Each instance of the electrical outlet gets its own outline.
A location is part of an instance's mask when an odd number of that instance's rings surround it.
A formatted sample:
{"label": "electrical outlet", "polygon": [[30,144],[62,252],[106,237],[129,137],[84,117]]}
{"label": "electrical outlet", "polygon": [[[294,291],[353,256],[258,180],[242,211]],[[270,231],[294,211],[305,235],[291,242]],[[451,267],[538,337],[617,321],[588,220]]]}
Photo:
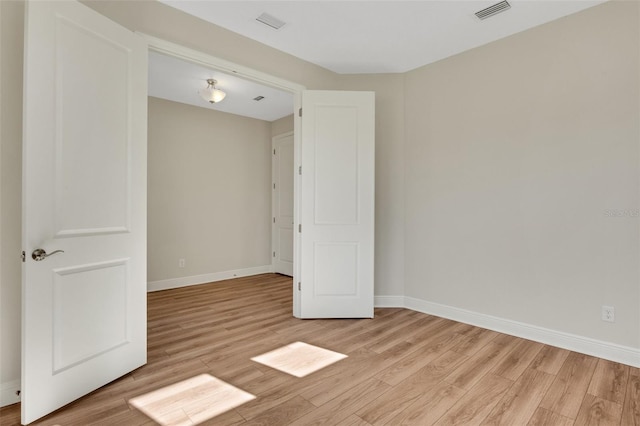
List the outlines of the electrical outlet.
{"label": "electrical outlet", "polygon": [[615,314],[614,307],[610,306],[604,306],[603,304],[602,309],[602,320],[605,321],[610,322],[614,322],[615,320]]}
{"label": "electrical outlet", "polygon": [[184,258],[180,258],[182,259],[179,259],[178,264],[179,268],[185,268],[186,262]]}

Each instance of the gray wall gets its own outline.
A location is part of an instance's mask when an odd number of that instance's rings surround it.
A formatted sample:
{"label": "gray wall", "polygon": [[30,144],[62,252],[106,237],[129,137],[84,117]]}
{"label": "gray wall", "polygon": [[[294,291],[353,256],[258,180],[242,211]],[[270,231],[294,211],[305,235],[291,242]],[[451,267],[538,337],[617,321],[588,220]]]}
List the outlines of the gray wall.
{"label": "gray wall", "polygon": [[[270,265],[271,229],[271,123],[263,121],[150,97],[148,115],[148,278],[150,282]],[[180,269],[177,261],[185,258],[185,267]]]}
{"label": "gray wall", "polygon": [[[407,73],[405,84],[406,149],[405,294],[415,298],[519,322],[636,348],[640,347],[639,206],[640,187],[639,124],[639,65],[638,2],[611,2]],[[601,322],[601,305],[615,306],[616,323]],[[610,217],[611,211],[621,212],[625,217]]]}
{"label": "gray wall", "polygon": [[290,131],[294,131],[294,119],[293,115],[289,115],[278,120],[271,122],[271,136],[274,137]]}

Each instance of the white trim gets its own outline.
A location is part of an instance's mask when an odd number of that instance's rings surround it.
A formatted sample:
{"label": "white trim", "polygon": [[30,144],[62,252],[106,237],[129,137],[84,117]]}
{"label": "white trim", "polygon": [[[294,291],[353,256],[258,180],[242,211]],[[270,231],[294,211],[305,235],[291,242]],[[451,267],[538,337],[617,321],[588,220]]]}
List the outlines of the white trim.
{"label": "white trim", "polygon": [[404,308],[405,306],[404,300],[404,296],[382,295],[378,296],[374,296],[374,307],[379,308]]}
{"label": "white trim", "polygon": [[453,307],[410,297],[404,297],[404,306],[409,309],[500,332],[581,353],[586,354],[640,368],[640,348],[634,348],[549,329]]}
{"label": "white trim", "polygon": [[[271,222],[271,244],[272,254],[277,252],[276,242],[277,240],[277,228],[278,226],[272,218],[275,218],[277,214],[277,201],[276,193],[279,193],[279,188],[275,188],[271,191],[272,193],[271,202],[272,208],[270,220]],[[277,143],[281,140],[290,137],[290,136],[295,138],[295,132],[292,130],[272,137],[271,151],[274,155],[271,155],[272,160],[271,164],[272,168],[272,184],[276,183],[276,176],[277,171],[276,166],[276,157],[275,152]],[[276,257],[272,255],[272,264],[273,272],[280,273],[285,273],[289,276],[288,271],[278,271],[276,267]],[[295,156],[292,164],[291,165],[293,175],[295,180]],[[293,195],[295,199],[295,194],[293,194]]]}
{"label": "white trim", "polygon": [[229,279],[244,277],[266,273],[271,273],[273,270],[271,265],[264,265],[262,266],[254,267],[235,270],[225,271],[199,275],[163,280],[148,282],[147,291],[151,292],[208,283]]}
{"label": "white trim", "polygon": [[21,383],[19,379],[8,382],[2,383],[0,385],[0,407],[2,407],[20,402],[20,397],[15,393],[20,390],[20,385]]}
{"label": "white trim", "polygon": [[243,66],[209,54],[199,51],[165,40],[140,32],[135,32],[139,35],[148,43],[149,48],[157,52],[208,67],[212,67],[219,71],[245,78],[261,84],[287,91],[288,92],[295,93],[303,91],[305,87],[296,83],[270,75],[248,67]]}
{"label": "white trim", "polygon": [[[638,307],[640,310],[640,294],[639,292],[638,299]],[[638,340],[636,341],[640,342],[640,327],[638,330]],[[640,18],[640,8],[638,8],[638,16],[635,18]],[[638,264],[639,266],[640,264],[640,258],[637,258]],[[639,155],[638,159],[640,162],[640,157]],[[640,41],[640,37],[639,36],[639,41]],[[640,101],[640,97],[639,95],[639,99]],[[638,152],[640,153],[640,149]],[[639,163],[639,167],[640,167],[640,163]],[[640,43],[639,42],[639,47],[640,45]],[[638,118],[640,118],[639,116]]]}
{"label": "white trim", "polygon": [[299,91],[295,97],[294,110],[294,229],[293,278],[293,316],[297,318],[301,317],[301,241],[301,232],[295,232],[295,228],[301,225],[301,179],[302,177],[300,173],[296,173],[302,165],[302,157],[301,118],[300,113],[302,109],[302,97],[303,91]]}

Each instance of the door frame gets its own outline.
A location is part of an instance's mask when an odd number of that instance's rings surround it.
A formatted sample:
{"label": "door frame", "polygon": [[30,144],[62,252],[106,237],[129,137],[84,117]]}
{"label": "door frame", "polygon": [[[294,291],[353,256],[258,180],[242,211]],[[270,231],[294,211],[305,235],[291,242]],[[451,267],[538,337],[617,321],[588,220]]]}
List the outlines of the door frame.
{"label": "door frame", "polygon": [[[276,241],[280,242],[277,236],[278,232],[279,224],[276,224],[277,210],[276,202],[280,200],[281,194],[280,189],[278,186],[279,182],[276,184],[276,175],[277,171],[275,167],[276,159],[276,155],[277,143],[281,140],[294,135],[294,131],[287,131],[287,132],[273,136],[272,139],[272,144],[271,148],[273,153],[272,158],[272,181],[276,186],[273,187],[271,200],[272,202],[272,210],[273,220],[271,230],[271,245],[273,253],[272,260],[272,267],[274,272],[276,272],[276,259],[280,259],[280,254],[276,245]],[[292,173],[294,172],[292,164]],[[295,172],[294,174],[294,182],[295,180]],[[292,229],[296,228],[292,225]],[[279,255],[276,257],[276,252]],[[295,201],[295,194],[294,199]]]}
{"label": "door frame", "polygon": [[[300,222],[301,202],[300,192],[301,188],[301,182],[300,175],[295,172],[301,165],[301,125],[300,116],[297,112],[301,110],[302,102],[302,92],[307,88],[300,84],[284,79],[199,51],[143,33],[137,32],[147,42],[149,50],[207,67],[217,71],[238,76],[247,80],[292,93],[294,100],[294,128],[293,133],[294,139],[294,230]],[[293,276],[292,292],[293,296],[293,313],[294,317],[300,317],[300,293],[298,284],[300,275],[301,238],[300,233],[294,231]]]}

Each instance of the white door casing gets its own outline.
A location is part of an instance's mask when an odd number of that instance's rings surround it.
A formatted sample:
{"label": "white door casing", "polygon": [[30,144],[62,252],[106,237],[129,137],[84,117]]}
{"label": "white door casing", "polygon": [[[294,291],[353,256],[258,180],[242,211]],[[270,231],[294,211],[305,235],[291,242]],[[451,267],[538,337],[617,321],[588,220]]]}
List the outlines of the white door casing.
{"label": "white door casing", "polygon": [[[141,38],[80,3],[64,2],[28,2],[26,8],[23,170],[23,248],[27,255],[23,268],[22,323],[22,422],[27,424],[144,364],[146,360],[146,199],[147,45]],[[50,253],[56,250],[65,251],[40,261],[32,260],[32,252],[40,247]]]}
{"label": "white door casing", "polygon": [[372,318],[374,297],[374,229],[375,101],[374,92],[304,91],[302,97],[300,190],[296,193],[300,198],[299,240],[300,244],[300,318]]}
{"label": "white door casing", "polygon": [[272,263],[274,272],[286,275],[293,276],[293,243],[294,237],[293,233],[294,223],[294,142],[293,131],[272,138],[272,216]]}

